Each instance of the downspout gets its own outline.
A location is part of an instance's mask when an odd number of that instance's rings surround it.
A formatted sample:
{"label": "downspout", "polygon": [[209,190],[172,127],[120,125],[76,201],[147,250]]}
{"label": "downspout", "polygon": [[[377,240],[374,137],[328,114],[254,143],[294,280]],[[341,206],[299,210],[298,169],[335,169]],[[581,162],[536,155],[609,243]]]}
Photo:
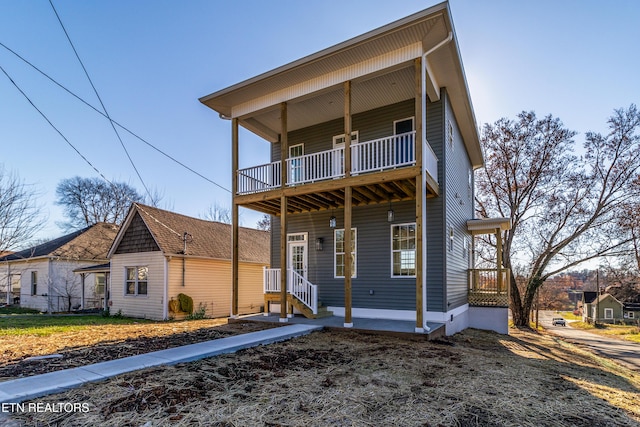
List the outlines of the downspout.
{"label": "downspout", "polygon": [[163,320],[168,320],[168,257],[164,256],[164,280],[163,287]]}
{"label": "downspout", "polygon": [[11,296],[12,291],[11,287],[12,285],[11,274],[11,270],[9,262],[8,261],[6,262],[7,268],[7,299],[6,301],[7,305],[11,305],[13,301],[10,296]]}
{"label": "downspout", "polygon": [[48,314],[52,314],[51,286],[52,276],[52,262],[51,258],[48,258],[48,267],[47,288],[47,310]]}
{"label": "downspout", "polygon": [[[423,220],[422,244],[423,282],[422,286],[423,314],[423,328],[426,333],[431,330],[428,325],[427,318],[427,262],[426,215],[426,186],[423,186],[423,190],[421,195],[423,210]],[[424,145],[427,141],[426,135],[427,133],[426,118],[426,108],[427,104],[426,99],[426,77],[427,56],[434,52],[441,47],[450,42],[453,38],[453,34],[450,30],[447,37],[422,55],[421,68],[422,90],[421,99],[422,97],[422,139]],[[423,149],[423,165],[421,173],[422,179],[425,180],[425,175],[424,170],[426,150]]]}

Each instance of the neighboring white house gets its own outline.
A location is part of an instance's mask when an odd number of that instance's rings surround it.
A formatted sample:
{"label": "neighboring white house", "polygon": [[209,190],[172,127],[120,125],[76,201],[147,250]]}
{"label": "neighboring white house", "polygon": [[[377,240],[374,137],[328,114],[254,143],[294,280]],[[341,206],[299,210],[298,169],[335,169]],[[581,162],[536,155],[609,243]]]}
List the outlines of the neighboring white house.
{"label": "neighboring white house", "polygon": [[99,223],[92,226],[30,248],[4,256],[0,258],[0,281],[3,285],[2,293],[6,299],[3,303],[18,304],[23,307],[49,312],[68,311],[79,308],[99,308],[104,305],[104,273],[91,273],[85,276],[84,289],[81,277],[73,272],[77,269],[107,262],[107,253],[119,228],[114,224]]}
{"label": "neighboring white house", "polygon": [[[110,261],[110,281],[109,306],[111,313],[119,312],[129,317],[138,317],[158,320],[183,317],[186,313],[176,310],[179,293],[192,297],[194,310],[203,309],[205,317],[224,317],[229,315],[232,304],[231,269],[232,246],[231,225],[194,218],[136,203],[131,208],[108,254]],[[264,304],[263,291],[263,269],[269,266],[269,232],[243,228],[240,233],[243,246],[239,253],[240,277],[243,287],[236,302],[242,314],[259,312]]]}

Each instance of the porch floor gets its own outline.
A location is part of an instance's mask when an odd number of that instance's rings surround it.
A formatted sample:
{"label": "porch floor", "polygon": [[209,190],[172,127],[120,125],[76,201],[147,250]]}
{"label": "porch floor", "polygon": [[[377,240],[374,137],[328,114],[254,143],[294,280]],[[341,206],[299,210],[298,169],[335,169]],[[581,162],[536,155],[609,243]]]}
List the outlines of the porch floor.
{"label": "porch floor", "polygon": [[362,318],[352,317],[353,328],[344,328],[344,317],[336,316],[330,316],[317,319],[310,319],[298,314],[288,318],[288,323],[279,323],[279,313],[271,313],[267,316],[261,313],[259,314],[249,315],[234,319],[230,318],[228,322],[243,321],[249,321],[278,323],[279,325],[294,324],[304,324],[308,325],[321,326],[328,329],[343,329],[352,330],[360,332],[368,332],[393,335],[400,335],[425,336],[430,340],[445,336],[444,323],[426,322],[430,330],[428,333],[415,333],[415,321]]}

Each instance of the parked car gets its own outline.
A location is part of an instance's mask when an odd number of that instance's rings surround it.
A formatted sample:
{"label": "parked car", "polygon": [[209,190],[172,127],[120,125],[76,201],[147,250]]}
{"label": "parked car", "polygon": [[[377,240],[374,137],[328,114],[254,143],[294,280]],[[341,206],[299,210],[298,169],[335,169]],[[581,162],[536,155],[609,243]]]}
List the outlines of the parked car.
{"label": "parked car", "polygon": [[552,321],[552,325],[555,326],[566,326],[566,322],[564,318],[553,318]]}

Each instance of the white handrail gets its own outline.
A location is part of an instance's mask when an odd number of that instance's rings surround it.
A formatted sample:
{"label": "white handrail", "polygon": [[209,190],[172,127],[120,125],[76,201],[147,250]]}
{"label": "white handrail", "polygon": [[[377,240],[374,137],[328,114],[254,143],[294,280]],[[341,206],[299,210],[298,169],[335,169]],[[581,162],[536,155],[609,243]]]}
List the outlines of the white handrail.
{"label": "white handrail", "polygon": [[306,306],[312,310],[313,314],[317,314],[317,285],[314,285],[293,269],[288,269],[288,280],[287,284],[289,293],[293,295]]}
{"label": "white handrail", "polygon": [[240,194],[254,193],[274,189],[281,186],[281,161],[277,161],[266,164],[238,170],[237,173],[237,193]]}
{"label": "white handrail", "polygon": [[352,154],[352,171],[354,174],[395,168],[415,164],[415,131],[405,133],[358,143],[351,146]]}
{"label": "white handrail", "polygon": [[281,270],[278,268],[268,268],[264,267],[263,272],[263,284],[265,293],[280,292],[281,286],[280,287],[281,279]]}
{"label": "white handrail", "polygon": [[344,148],[337,148],[329,150],[286,159],[288,175],[287,185],[294,185],[341,177],[344,176]]}

